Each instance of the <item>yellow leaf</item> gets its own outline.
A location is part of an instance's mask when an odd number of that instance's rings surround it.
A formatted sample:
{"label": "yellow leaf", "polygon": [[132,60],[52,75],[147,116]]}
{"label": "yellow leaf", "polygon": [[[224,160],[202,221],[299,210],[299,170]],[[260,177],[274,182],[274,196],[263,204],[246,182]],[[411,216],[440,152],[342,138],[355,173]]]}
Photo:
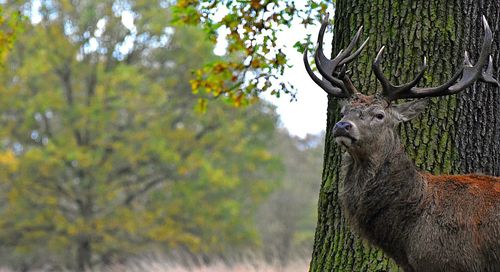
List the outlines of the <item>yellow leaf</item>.
{"label": "yellow leaf", "polygon": [[3,153],[0,153],[0,164],[6,166],[9,170],[14,171],[16,171],[18,167],[19,163],[19,162],[14,153],[10,150],[7,151]]}

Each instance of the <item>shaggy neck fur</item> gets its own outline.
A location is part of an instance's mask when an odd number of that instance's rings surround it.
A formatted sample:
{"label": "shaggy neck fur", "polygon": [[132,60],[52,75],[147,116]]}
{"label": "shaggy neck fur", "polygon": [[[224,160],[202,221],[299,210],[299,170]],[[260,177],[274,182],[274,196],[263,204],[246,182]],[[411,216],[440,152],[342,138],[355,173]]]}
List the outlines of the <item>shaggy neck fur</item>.
{"label": "shaggy neck fur", "polygon": [[381,248],[395,259],[406,258],[404,253],[406,250],[403,245],[418,216],[421,212],[421,205],[424,194],[425,182],[410,159],[406,155],[398,137],[393,137],[394,142],[384,146],[388,148],[378,148],[380,153],[374,153],[368,156],[357,156],[353,154],[348,154],[345,159],[344,168],[345,178],[341,196],[343,203],[344,209],[351,224],[362,236]]}

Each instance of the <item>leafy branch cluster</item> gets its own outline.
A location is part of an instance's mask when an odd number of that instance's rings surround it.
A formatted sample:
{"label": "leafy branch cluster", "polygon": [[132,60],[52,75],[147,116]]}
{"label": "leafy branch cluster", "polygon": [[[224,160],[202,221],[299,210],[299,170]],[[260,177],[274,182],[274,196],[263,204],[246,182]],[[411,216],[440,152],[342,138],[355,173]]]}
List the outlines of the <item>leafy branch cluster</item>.
{"label": "leafy branch cluster", "polygon": [[6,14],[0,5],[0,63],[3,64],[7,56],[7,54],[12,48],[12,46],[17,36],[22,30],[22,26],[23,16],[18,12],[14,12]]}
{"label": "leafy branch cluster", "polygon": [[[305,6],[299,6],[293,1],[263,0],[240,1],[226,0],[179,0],[173,9],[173,19],[174,23],[201,25],[214,44],[221,37],[226,39],[227,45],[225,58],[210,63],[195,71],[190,85],[195,93],[207,94],[211,97],[223,97],[237,106],[254,101],[260,93],[268,91],[272,94],[279,97],[283,93],[288,94],[294,97],[294,87],[280,78],[289,65],[287,56],[279,46],[279,33],[285,28],[289,28],[292,23],[298,22],[306,26],[313,24],[318,20],[319,15],[327,10],[327,1],[320,1],[308,0]],[[301,52],[309,43],[307,39],[294,45]]]}

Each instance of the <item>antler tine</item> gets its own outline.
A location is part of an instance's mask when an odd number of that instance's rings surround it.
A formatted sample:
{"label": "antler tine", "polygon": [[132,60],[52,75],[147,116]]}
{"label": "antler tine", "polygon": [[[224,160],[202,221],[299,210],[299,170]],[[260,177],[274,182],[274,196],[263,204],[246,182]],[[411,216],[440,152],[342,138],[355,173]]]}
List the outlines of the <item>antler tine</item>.
{"label": "antler tine", "polygon": [[324,55],[320,47],[318,45],[316,48],[315,54],[315,58],[314,58],[317,68],[321,75],[333,85],[345,90],[345,86],[342,80],[334,77],[332,75],[336,68],[337,67],[334,62],[329,60],[330,59],[321,60]]}
{"label": "antler tine", "polygon": [[345,86],[341,80],[334,78],[325,71],[323,70],[331,70],[333,75],[333,70],[331,66],[330,60],[326,57],[322,51],[322,46],[324,34],[328,24],[329,13],[326,13],[323,19],[318,36],[317,44],[315,50],[315,62],[318,70],[327,81],[319,79],[314,73],[311,68],[308,61],[308,55],[307,48],[304,52],[303,59],[306,70],[309,75],[313,80],[317,84],[325,91],[333,96],[345,98],[350,96],[350,94],[344,90],[346,90]]}
{"label": "antler tine", "polygon": [[[383,90],[382,95],[389,101],[405,98],[412,98],[433,97],[449,95],[457,93],[472,85],[476,80],[494,84],[500,86],[497,80],[493,78],[492,74],[493,70],[493,62],[490,54],[493,39],[491,30],[484,15],[482,19],[485,33],[480,54],[475,65],[472,65],[467,52],[464,53],[464,65],[453,75],[451,79],[441,85],[434,87],[421,88],[415,87],[423,75],[426,66],[424,58],[424,69],[422,69],[415,79],[408,83],[400,86],[394,86],[384,77],[379,67],[381,56],[383,52],[383,47],[379,52],[372,66],[375,74],[381,83]],[[488,59],[486,71],[483,71]]]}
{"label": "antler tine", "polygon": [[490,54],[489,59],[488,65],[486,71],[487,72],[483,72],[480,79],[484,82],[494,84],[498,86],[500,86],[499,82],[495,79],[494,79],[492,75],[493,69],[493,59],[491,55]]}
{"label": "antler tine", "polygon": [[[306,70],[309,75],[317,85],[318,85],[325,91],[333,96],[338,97],[347,97],[347,93],[346,95],[342,88],[338,85],[343,84],[342,81],[334,79],[335,84],[330,80],[326,81],[321,79],[316,76],[309,65],[307,47],[304,52],[303,59]],[[324,33],[328,24],[328,20],[329,14],[327,13],[324,17],[322,23],[319,33],[318,38],[315,55],[315,62],[319,71],[323,64],[328,64],[329,60],[322,52],[322,44]],[[323,71],[319,72],[323,75]]]}
{"label": "antler tine", "polygon": [[375,75],[381,84],[382,86],[382,95],[390,101],[393,100],[398,99],[398,95],[410,90],[419,83],[423,76],[427,67],[427,62],[425,57],[424,57],[422,66],[420,70],[414,79],[407,83],[397,86],[392,84],[384,75],[380,67],[380,64],[382,60],[384,51],[386,46],[382,46],[377,55],[372,65],[373,70]]}
{"label": "antler tine", "polygon": [[341,97],[343,93],[343,91],[339,88],[332,86],[331,83],[322,80],[315,75],[311,68],[309,64],[308,59],[307,49],[306,49],[303,56],[303,59],[306,70],[309,75],[317,85],[318,85],[324,90],[328,93],[336,97]]}
{"label": "antler tine", "polygon": [[382,59],[385,46],[382,46],[377,55],[372,65],[372,69],[375,75],[381,84],[382,86],[383,92],[382,90],[382,95],[387,96],[392,88],[393,85],[389,82],[389,81],[384,75],[380,68],[380,64]]}
{"label": "antler tine", "polygon": [[[364,48],[368,42],[369,40],[369,36],[356,51],[348,57],[342,60],[341,62],[337,65],[342,66],[349,63],[357,57],[361,52]],[[362,30],[362,27],[358,30],[358,31]]]}
{"label": "antler tine", "polygon": [[323,40],[324,34],[328,25],[329,13],[326,13],[323,19],[320,29],[317,42],[314,58],[317,68],[321,75],[333,85],[343,90],[347,90],[345,85],[342,80],[337,78],[333,77],[333,73],[337,66],[338,62],[336,59],[343,55],[342,51],[332,60],[326,57],[323,52]]}
{"label": "antler tine", "polygon": [[480,55],[478,59],[477,64],[481,63],[481,66],[484,66],[490,55],[492,46],[493,37],[492,32],[486,19],[484,15],[482,17],[483,26],[485,34],[484,33],[483,41],[483,45],[481,49]]}
{"label": "antler tine", "polygon": [[467,49],[465,52],[464,50],[464,66],[468,66],[471,67],[473,66],[470,60]]}
{"label": "antler tine", "polygon": [[462,78],[455,84],[448,89],[452,92],[450,94],[458,92],[466,88],[472,84],[478,79],[482,81],[484,72],[482,71],[490,55],[492,43],[492,32],[485,17],[483,14],[482,18],[484,30],[485,31],[482,48],[476,64],[472,67],[467,65],[464,68]]}
{"label": "antler tine", "polygon": [[327,12],[323,18],[321,26],[319,32],[317,41],[316,46],[315,58],[318,58],[320,63],[327,63],[331,60],[325,56],[323,52],[323,40],[326,29],[328,25],[329,15]]}
{"label": "antler tine", "polygon": [[[485,72],[480,73],[479,80],[484,81],[482,82],[494,84],[498,86],[500,86],[499,82],[495,79],[494,79],[492,75],[493,73],[493,59],[490,53],[491,53],[492,39],[493,41],[492,34],[492,33],[487,21],[484,15],[482,17],[485,34],[485,36],[483,42],[483,47],[478,62],[478,64],[481,59],[484,67],[484,63],[487,55],[488,55],[488,65]],[[488,51],[483,53],[483,50]],[[485,45],[486,43],[487,47]]]}
{"label": "antler tine", "polygon": [[324,17],[319,31],[314,59],[319,73],[331,84],[327,84],[325,89],[325,82],[320,80],[312,72],[307,60],[307,52],[304,53],[304,60],[308,73],[316,83],[329,93],[335,96],[345,98],[349,97],[358,92],[351,82],[345,72],[345,65],[350,62],[359,55],[362,49],[366,46],[368,39],[352,54],[351,53],[357,43],[362,32],[362,26],[357,32],[347,47],[339,52],[335,58],[330,59],[325,56],[323,50],[323,42],[324,34],[328,25],[329,14],[327,13]]}
{"label": "antler tine", "polygon": [[369,39],[368,37],[363,43],[352,55],[348,56],[353,49],[362,33],[363,26],[360,27],[348,46],[347,48],[340,50],[340,51],[335,58],[331,60],[324,55],[323,50],[323,42],[324,34],[328,25],[329,14],[327,13],[323,19],[321,27],[319,33],[317,43],[317,50],[316,54],[317,54],[320,62],[322,63],[326,62],[330,62],[336,67],[340,67],[344,64],[346,64],[350,62],[361,53],[362,49],[365,47]]}

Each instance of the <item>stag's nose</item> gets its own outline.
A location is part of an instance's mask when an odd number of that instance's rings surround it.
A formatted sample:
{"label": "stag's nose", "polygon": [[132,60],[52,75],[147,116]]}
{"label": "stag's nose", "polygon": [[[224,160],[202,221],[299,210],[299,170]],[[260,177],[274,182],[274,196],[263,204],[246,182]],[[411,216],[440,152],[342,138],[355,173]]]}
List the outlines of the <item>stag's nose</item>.
{"label": "stag's nose", "polygon": [[349,122],[341,121],[337,123],[336,122],[335,128],[337,129],[341,129],[347,131],[348,131],[352,128],[352,124]]}

